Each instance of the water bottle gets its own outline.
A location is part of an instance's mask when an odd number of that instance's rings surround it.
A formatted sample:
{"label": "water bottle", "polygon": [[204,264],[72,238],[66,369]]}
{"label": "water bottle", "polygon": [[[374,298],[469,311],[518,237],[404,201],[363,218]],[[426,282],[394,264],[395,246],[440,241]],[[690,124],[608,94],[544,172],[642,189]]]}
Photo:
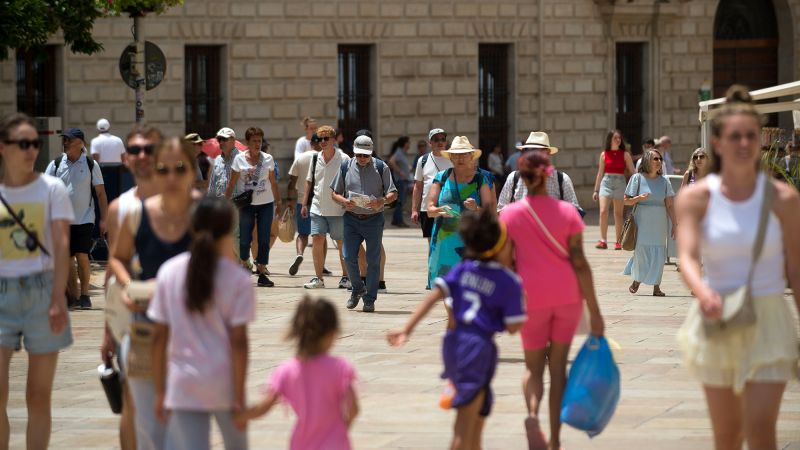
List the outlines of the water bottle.
{"label": "water bottle", "polygon": [[109,363],[99,364],[97,371],[98,370],[100,381],[105,393],[111,409],[113,413],[118,414],[122,412],[122,393],[121,382],[119,376],[119,372]]}

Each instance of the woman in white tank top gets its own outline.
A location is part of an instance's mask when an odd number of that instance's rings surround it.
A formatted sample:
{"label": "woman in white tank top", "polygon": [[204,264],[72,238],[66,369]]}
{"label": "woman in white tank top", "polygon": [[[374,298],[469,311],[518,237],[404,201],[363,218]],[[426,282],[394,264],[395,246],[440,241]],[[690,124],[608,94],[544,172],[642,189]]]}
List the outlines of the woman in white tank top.
{"label": "woman in white tank top", "polygon": [[[709,175],[681,191],[677,201],[678,241],[682,277],[697,298],[678,334],[686,366],[703,384],[717,449],[741,449],[744,441],[753,449],[776,449],[776,424],[786,383],[797,376],[798,342],[795,319],[783,294],[787,283],[794,293],[794,302],[800,306],[800,197],[789,185],[770,180],[759,170],[761,117],[754,107],[747,91],[742,86],[734,86],[728,92],[726,103],[712,121],[713,149]],[[721,318],[722,295],[734,292],[745,283],[752,265],[753,251],[765,189],[773,189],[773,200],[767,220],[763,249],[756,263],[751,287],[756,318],[755,325],[729,330],[720,335],[706,337],[702,320]]]}

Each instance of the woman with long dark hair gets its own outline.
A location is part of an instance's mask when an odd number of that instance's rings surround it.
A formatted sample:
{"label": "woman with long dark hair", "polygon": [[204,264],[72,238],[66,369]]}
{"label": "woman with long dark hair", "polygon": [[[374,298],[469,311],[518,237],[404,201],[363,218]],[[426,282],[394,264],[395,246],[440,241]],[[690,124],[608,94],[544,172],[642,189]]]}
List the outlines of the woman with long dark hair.
{"label": "woman with long dark hair", "polygon": [[403,210],[408,191],[409,184],[412,180],[411,163],[408,158],[407,153],[410,146],[410,140],[408,136],[402,136],[394,142],[387,162],[392,171],[393,180],[398,192],[398,196],[392,218],[392,225],[403,228],[409,227],[404,221],[403,214]]}
{"label": "woman with long dark hair", "polygon": [[[796,324],[784,294],[787,283],[792,290],[795,303],[800,309],[800,198],[795,189],[785,183],[773,181],[760,170],[762,117],[755,108],[747,91],[741,86],[733,86],[728,91],[725,102],[711,121],[712,148],[709,172],[703,179],[681,191],[677,201],[678,231],[678,246],[682,277],[696,298],[678,335],[686,366],[703,385],[717,449],[741,449],[744,441],[750,449],[776,449],[776,424],[786,383],[797,377],[798,347]],[[722,317],[724,296],[749,286],[751,300],[743,303],[742,309],[750,305],[756,318],[709,336],[706,331],[718,328],[718,320]]]}
{"label": "woman with long dark hair", "polygon": [[604,146],[599,159],[598,169],[594,187],[593,200],[600,204],[600,228],[601,238],[595,246],[599,249],[608,249],[607,238],[609,206],[613,204],[613,209],[615,225],[615,250],[621,250],[621,242],[623,224],[624,196],[626,185],[626,174],[633,174],[635,171],[631,155],[625,148],[623,136],[620,130],[610,130],[606,137]]}
{"label": "woman with long dark hair", "polygon": [[9,390],[9,373],[12,356],[23,344],[28,354],[28,365],[25,397],[28,415],[26,443],[28,449],[43,449],[48,447],[51,433],[51,395],[59,351],[71,345],[73,341],[64,293],[66,288],[69,260],[69,227],[75,216],[67,189],[60,179],[36,172],[34,166],[41,146],[35,123],[25,114],[11,114],[0,121],[0,228],[4,232],[0,244],[0,400],[0,448],[8,448],[10,433],[8,417],[6,412]]}
{"label": "woman with long dark hair", "polygon": [[[526,295],[528,318],[521,331],[526,367],[523,388],[528,414],[525,424],[530,449],[560,449],[560,413],[563,394],[567,378],[566,368],[570,345],[583,312],[584,300],[590,313],[591,333],[596,336],[604,335],[604,324],[593,285],[591,269],[583,252],[583,219],[571,203],[553,198],[547,194],[546,181],[554,169],[546,150],[528,150],[518,160],[520,177],[527,187],[527,197],[504,207],[499,218],[506,226],[513,245],[517,271],[521,278]],[[540,428],[539,412],[544,390],[544,368],[549,367],[550,380],[549,401],[550,438],[548,443]]]}
{"label": "woman with long dark hair", "polygon": [[[191,240],[189,226],[193,201],[193,188],[195,177],[194,154],[190,144],[175,137],[162,143],[155,151],[155,175],[159,193],[142,201],[137,208],[130,208],[122,223],[109,260],[109,269],[124,288],[121,298],[131,311],[134,325],[140,324],[142,331],[151,328],[153,323],[145,314],[149,301],[133,301],[126,292],[132,280],[154,280],[162,264],[167,260],[188,250]],[[151,370],[147,367],[138,374],[130,374],[131,367],[127,367],[127,380],[135,408],[135,420],[137,449],[159,449],[163,447],[165,432],[165,424],[156,419],[155,412],[156,393]],[[152,351],[149,341],[130,338],[122,342],[122,360],[128,362],[128,356],[148,354]]]}
{"label": "woman with long dark hair", "polygon": [[156,290],[148,311],[148,317],[156,323],[153,356],[157,417],[167,424],[165,448],[210,449],[210,417],[214,417],[221,431],[226,449],[244,449],[247,445],[246,432],[234,426],[233,413],[245,408],[245,383],[248,347],[247,324],[255,317],[255,297],[249,273],[238,264],[229,252],[233,244],[234,208],[230,202],[220,197],[206,197],[198,203],[191,220],[192,241],[189,250],[164,263],[158,273]]}
{"label": "woman with long dark hair", "polygon": [[705,173],[705,169],[709,159],[707,151],[701,147],[695,150],[692,154],[681,184],[681,188],[695,184]]}

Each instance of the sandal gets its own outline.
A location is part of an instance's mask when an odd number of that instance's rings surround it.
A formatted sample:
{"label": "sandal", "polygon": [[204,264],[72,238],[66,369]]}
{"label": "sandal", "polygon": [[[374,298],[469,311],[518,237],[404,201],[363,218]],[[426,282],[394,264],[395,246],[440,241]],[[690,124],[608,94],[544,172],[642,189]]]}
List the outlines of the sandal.
{"label": "sandal", "polygon": [[525,418],[525,426],[528,442],[528,446],[529,450],[548,450],[549,447],[545,436],[540,427],[538,418],[532,417]]}
{"label": "sandal", "polygon": [[595,246],[596,249],[607,249],[608,247],[607,242],[602,240],[599,240]]}
{"label": "sandal", "polygon": [[658,297],[665,297],[666,295],[664,292],[657,288],[655,288],[652,295]]}
{"label": "sandal", "polygon": [[638,291],[640,284],[639,282],[634,281],[629,288],[629,292],[632,294],[634,294]]}

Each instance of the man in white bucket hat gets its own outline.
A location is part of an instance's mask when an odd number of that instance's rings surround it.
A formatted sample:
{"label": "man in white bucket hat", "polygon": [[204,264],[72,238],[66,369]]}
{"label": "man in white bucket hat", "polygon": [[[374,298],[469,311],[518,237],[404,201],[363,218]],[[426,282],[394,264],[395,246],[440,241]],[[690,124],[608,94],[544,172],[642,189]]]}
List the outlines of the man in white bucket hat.
{"label": "man in white bucket hat", "polygon": [[[585,213],[579,205],[571,179],[566,173],[559,171],[555,171],[548,177],[546,188],[548,195],[554,198],[563,200],[572,203],[583,216]],[[507,205],[523,198],[527,193],[527,189],[524,182],[520,182],[519,172],[515,170],[509,174],[499,196],[497,207],[498,212],[502,210]],[[537,131],[531,132],[525,143],[517,146],[517,148],[521,153],[530,150],[538,150],[547,151],[551,155],[556,154],[559,150],[558,148],[550,145],[549,138],[546,132]]]}

